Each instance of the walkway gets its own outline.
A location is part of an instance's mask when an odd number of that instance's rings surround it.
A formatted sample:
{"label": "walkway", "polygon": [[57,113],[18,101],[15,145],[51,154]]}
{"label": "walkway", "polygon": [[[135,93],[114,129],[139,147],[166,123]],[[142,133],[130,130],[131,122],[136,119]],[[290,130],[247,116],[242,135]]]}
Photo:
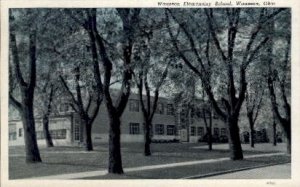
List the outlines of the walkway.
{"label": "walkway", "polygon": [[[174,163],[168,164],[154,165],[137,167],[129,168],[125,168],[124,171],[126,173],[131,172],[142,171],[165,168],[170,168],[182,166],[187,166],[203,164],[208,163],[212,163],[230,160],[230,158],[226,157],[227,158],[209,159],[205,160],[193,161]],[[83,172],[67,174],[55,175],[41,177],[29,178],[32,179],[68,179],[85,178],[99,176],[103,176],[107,174],[107,170],[99,170],[95,171]],[[265,157],[281,155],[284,155],[284,153],[270,153],[268,154],[261,154],[245,156],[244,158],[250,158]]]}
{"label": "walkway", "polygon": [[288,164],[284,164],[266,167],[253,169],[243,171],[235,172],[227,174],[217,175],[211,177],[207,177],[204,179],[290,179],[291,177],[291,165],[289,162]]}
{"label": "walkway", "polygon": [[[277,146],[274,146],[270,143],[257,143],[256,145],[255,143],[255,148],[253,148],[249,145],[251,144],[241,144],[242,146],[243,151],[254,151],[252,150],[259,151],[271,151],[286,152],[286,144],[284,143],[278,143]],[[212,146],[214,150],[229,150],[229,144],[213,144]],[[195,149],[207,149],[207,145],[201,145],[199,146],[195,146],[191,148]]]}

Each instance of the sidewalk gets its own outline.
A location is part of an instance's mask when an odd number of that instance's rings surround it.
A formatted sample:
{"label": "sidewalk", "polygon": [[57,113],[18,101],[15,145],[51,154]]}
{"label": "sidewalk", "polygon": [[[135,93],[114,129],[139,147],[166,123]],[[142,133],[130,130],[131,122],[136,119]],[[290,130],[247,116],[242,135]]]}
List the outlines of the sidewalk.
{"label": "sidewalk", "polygon": [[[278,143],[277,146],[274,146],[270,143],[257,143],[256,145],[255,143],[255,148],[253,148],[249,145],[251,144],[241,144],[244,151],[271,151],[286,152],[286,144],[284,143]],[[214,150],[229,150],[229,145],[227,144],[213,144],[212,146]],[[195,149],[207,149],[207,145],[201,145],[199,146],[195,146],[191,148]]]}
{"label": "sidewalk", "polygon": [[207,179],[290,179],[291,177],[291,165],[289,162],[288,164],[284,164],[259,168],[242,171],[235,172],[227,174],[217,175],[209,177],[204,178]]}

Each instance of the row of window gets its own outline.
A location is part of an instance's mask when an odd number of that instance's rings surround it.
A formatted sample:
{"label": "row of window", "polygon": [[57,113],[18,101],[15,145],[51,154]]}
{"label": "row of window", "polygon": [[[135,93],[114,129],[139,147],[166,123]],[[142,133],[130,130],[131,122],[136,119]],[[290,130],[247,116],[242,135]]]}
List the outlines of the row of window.
{"label": "row of window", "polygon": [[[52,139],[66,139],[66,129],[61,129],[57,130],[51,130],[49,131]],[[37,138],[38,139],[45,139],[44,132],[42,131],[38,131],[36,132]]]}
{"label": "row of window", "polygon": [[[197,127],[197,136],[203,136],[204,134],[204,128],[202,127]],[[192,126],[191,127],[191,136],[196,136],[196,127]]]}
{"label": "row of window", "polygon": [[[59,130],[51,130],[49,131],[52,138],[53,139],[66,139],[66,129],[61,129]],[[17,132],[9,132],[9,140],[16,140],[17,138]],[[44,132],[42,131],[37,131],[36,133],[37,139],[45,139],[44,134]],[[23,136],[23,129],[19,128],[18,135],[19,137]]]}
{"label": "row of window", "polygon": [[[197,131],[196,132],[196,128],[195,126],[191,126],[191,136],[196,136],[197,133],[197,136],[204,136],[204,128],[202,127],[197,127]],[[213,129],[213,135],[218,136],[219,136],[220,132],[219,134],[219,127],[218,129],[217,127]],[[227,132],[226,128],[221,128],[221,136],[223,136],[227,134]]]}
{"label": "row of window", "polygon": [[[165,107],[164,103],[157,103],[157,107],[155,113],[158,114],[164,114],[166,113],[166,115],[174,115],[174,109],[173,104],[166,104],[166,105]],[[129,111],[134,112],[138,112],[140,111],[139,107],[140,101],[138,100],[129,100]],[[165,110],[166,107],[166,111]]]}
{"label": "row of window", "polygon": [[[141,134],[140,125],[139,123],[130,123],[129,126],[129,134]],[[163,124],[155,124],[154,133],[157,135],[165,135],[165,125]],[[166,135],[174,135],[176,134],[176,130],[175,125],[166,125]],[[150,131],[151,135],[153,134],[153,130],[152,127]]]}

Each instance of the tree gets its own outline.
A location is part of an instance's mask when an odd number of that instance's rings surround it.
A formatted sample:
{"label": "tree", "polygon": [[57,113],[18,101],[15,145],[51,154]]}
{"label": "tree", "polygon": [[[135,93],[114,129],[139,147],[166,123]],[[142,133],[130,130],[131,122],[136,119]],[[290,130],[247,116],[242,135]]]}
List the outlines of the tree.
{"label": "tree", "polygon": [[54,99],[55,89],[54,84],[50,83],[50,86],[48,87],[47,83],[41,90],[43,94],[44,98],[45,99],[39,98],[43,101],[44,101],[42,105],[43,105],[41,110],[43,111],[42,117],[43,129],[45,139],[47,147],[52,147],[54,146],[51,135],[49,129],[49,118],[52,111],[53,99]]}
{"label": "tree", "polygon": [[[151,154],[150,146],[151,140],[151,136],[150,129],[151,131],[153,117],[157,108],[157,105],[159,94],[160,89],[167,75],[169,63],[167,65],[161,74],[161,75],[156,74],[157,83],[154,87],[154,96],[152,100],[151,97],[151,89],[149,85],[148,77],[153,66],[145,65],[143,67],[138,73],[138,77],[136,79],[136,84],[138,88],[138,93],[145,124],[145,136],[144,155],[146,156],[150,156]],[[145,89],[146,94],[146,98],[144,101],[143,94],[143,89]]]}
{"label": "tree", "polygon": [[[44,105],[50,96],[54,94],[51,91],[53,84],[56,91],[61,90],[63,94],[57,95],[57,101],[67,102],[81,118],[81,123],[84,128],[85,134],[85,142],[86,150],[89,151],[93,150],[92,137],[91,139],[92,124],[98,112],[103,96],[101,79],[98,56],[96,52],[95,45],[89,38],[87,32],[82,32],[82,29],[80,25],[76,24],[76,20],[70,19],[65,9],[45,9],[45,20],[47,23],[44,29],[48,32],[43,37],[42,50],[40,53],[44,58],[44,63],[40,71],[42,71],[39,82],[41,86],[41,91],[44,96],[40,100],[44,101],[40,105]],[[51,112],[51,105],[46,104],[46,108],[43,114],[43,122],[48,123],[48,119]],[[50,79],[53,83],[56,77],[58,77],[57,83],[52,84],[48,83]],[[48,74],[42,70],[47,69],[49,76]],[[45,67],[45,64],[49,64],[49,68]],[[49,126],[44,123],[44,127]],[[90,54],[91,58],[88,58]]]}
{"label": "tree", "polygon": [[[60,77],[64,87],[68,93],[71,97],[72,102],[71,106],[79,115],[81,119],[81,123],[84,124],[86,136],[85,137],[85,145],[87,151],[92,151],[93,149],[92,139],[91,135],[92,131],[92,125],[99,111],[99,109],[103,99],[103,88],[99,64],[99,59],[98,55],[94,36],[92,32],[93,23],[92,19],[89,15],[89,10],[85,10],[86,14],[87,14],[88,18],[84,20],[84,28],[87,32],[89,40],[89,48],[91,49],[92,63],[93,67],[92,74],[94,79],[92,80],[87,79],[87,76],[81,78],[83,74],[86,75],[91,73],[88,68],[84,73],[83,72],[81,67],[80,69],[80,65],[74,68],[75,86],[75,95],[71,90],[62,76]],[[71,11],[65,10],[67,14],[68,14],[77,21],[77,24],[81,22],[71,15]],[[83,85],[79,84],[85,79],[86,89],[82,89]],[[85,50],[85,46],[81,46],[81,50]],[[83,60],[87,57],[84,55]],[[85,92],[85,98],[83,92]]]}
{"label": "tree", "polygon": [[[89,34],[92,43],[96,42],[96,47],[101,59],[104,71],[103,90],[105,98],[105,102],[109,118],[109,158],[108,173],[116,173],[120,174],[123,173],[120,144],[120,127],[121,123],[120,119],[128,101],[130,93],[132,73],[131,64],[132,49],[134,44],[134,38],[137,27],[140,9],[117,9],[116,11],[109,9],[109,17],[102,16],[103,19],[110,18],[117,14],[119,16],[122,26],[120,30],[122,50],[122,57],[121,59],[123,62],[120,68],[122,73],[121,84],[121,88],[119,92],[117,100],[114,102],[112,97],[110,88],[112,76],[113,65],[117,65],[119,59],[113,59],[117,55],[110,56],[108,51],[109,47],[106,46],[110,44],[107,41],[98,30],[97,9],[91,9],[86,11],[87,17],[87,22],[82,22],[78,20],[82,27],[86,29]],[[104,14],[105,12],[100,10],[98,14]],[[107,27],[107,23],[102,26]],[[115,61],[115,64],[112,62]]]}
{"label": "tree", "polygon": [[178,63],[178,59],[175,58],[173,63],[170,65],[169,72],[168,80],[164,90],[165,94],[173,98],[175,109],[176,107],[175,115],[175,119],[180,123],[180,127],[178,130],[186,134],[186,139],[182,141],[190,142],[190,127],[194,118],[198,116],[195,113],[199,103],[196,98],[196,92],[197,90],[196,85],[196,80],[190,72],[180,63]]}
{"label": "tree", "polygon": [[273,126],[272,124],[273,128],[273,145],[276,146],[277,146],[277,128],[276,117],[273,111]]}
{"label": "tree", "polygon": [[[138,91],[139,99],[144,120],[144,156],[150,156],[151,154],[150,143],[151,145],[151,135],[152,121],[156,111],[158,103],[158,99],[160,92],[161,88],[165,81],[168,73],[168,69],[172,59],[167,53],[160,53],[162,52],[156,49],[161,49],[160,43],[157,39],[161,40],[161,34],[160,29],[156,29],[163,26],[162,20],[159,20],[160,13],[152,10],[144,10],[143,13],[145,15],[155,14],[155,20],[151,20],[146,16],[140,16],[139,28],[139,43],[136,44],[133,51],[133,57],[135,65],[135,72],[134,76]],[[144,99],[143,95],[144,91],[146,93],[146,97]],[[153,92],[154,96],[150,97]],[[147,18],[143,21],[142,18]]]}
{"label": "tree", "polygon": [[[19,112],[21,116],[23,124],[25,144],[26,162],[31,163],[36,163],[42,161],[40,155],[39,149],[37,143],[35,128],[35,123],[33,106],[34,96],[34,92],[36,84],[36,62],[37,56],[36,52],[37,46],[37,26],[35,22],[30,22],[27,32],[23,30],[20,31],[24,38],[25,33],[28,33],[28,39],[26,38],[25,40],[28,46],[28,54],[29,59],[27,63],[23,58],[20,59],[20,47],[18,47],[18,43],[16,35],[17,31],[17,26],[15,20],[14,11],[10,10],[9,20],[10,22],[10,54],[12,65],[11,63],[10,83],[12,83],[14,78],[16,82],[19,89],[20,97],[20,102],[13,94],[12,86],[10,86],[9,95],[9,101]],[[24,15],[24,17],[28,19],[37,15],[32,10],[27,10],[17,15],[17,19],[22,19]],[[24,60],[21,64],[25,64],[25,67],[21,68],[20,60]]]}
{"label": "tree", "polygon": [[[224,107],[221,107],[214,93],[209,80],[206,76],[212,74],[209,63],[205,62],[200,50],[203,42],[195,39],[195,34],[197,30],[192,26],[188,25],[186,21],[179,20],[178,14],[176,17],[176,12],[169,9],[166,10],[166,14],[167,20],[171,21],[169,17],[171,16],[173,21],[178,25],[178,30],[182,31],[185,38],[184,42],[188,43],[190,51],[189,55],[193,55],[193,59],[185,53],[180,46],[178,40],[175,40],[173,31],[169,28],[169,34],[174,47],[183,61],[201,80],[207,95],[214,108],[215,112],[225,121],[229,130],[229,135],[231,155],[231,159],[236,160],[243,159],[243,154],[239,134],[238,120],[241,107],[244,100],[247,87],[246,76],[246,69],[269,39],[268,37],[258,37],[259,34],[269,20],[277,15],[285,9],[278,9],[271,14],[263,15],[264,9],[256,10],[234,8],[232,9],[204,9],[203,12],[206,17],[206,23],[216,49],[218,51],[219,59],[222,63],[224,70],[224,75],[226,83],[225,87],[226,93],[219,97]],[[240,57],[236,55],[237,48],[241,48],[242,51]],[[242,32],[245,26],[250,32]],[[201,23],[205,20],[200,14],[198,17],[202,18]],[[251,25],[245,25],[250,19]],[[243,43],[244,49],[237,43]],[[243,40],[242,35],[246,36],[247,40]],[[193,63],[195,60],[198,64]],[[223,33],[226,33],[225,38]],[[194,23],[198,21],[193,20]]]}
{"label": "tree", "polygon": [[[60,76],[61,81],[65,89],[71,98],[72,100],[71,106],[80,117],[81,119],[81,123],[84,124],[86,136],[85,137],[85,147],[87,151],[93,151],[92,136],[91,138],[92,130],[92,125],[99,111],[99,110],[103,97],[102,83],[98,84],[99,85],[92,87],[96,89],[92,89],[88,90],[86,89],[82,89],[82,85],[80,85],[81,76],[80,67],[76,67],[74,70],[75,78],[75,85],[76,93],[74,94],[62,76]],[[96,65],[94,64],[94,75],[95,79],[100,79],[100,73],[99,69],[98,60],[94,59],[94,63],[96,63]],[[83,97],[83,92],[87,92],[87,102],[84,102]]]}
{"label": "tree", "polygon": [[[212,151],[212,125],[213,119],[212,108],[211,104],[207,104],[210,106],[204,105],[202,109],[203,120],[205,125],[207,138],[208,148],[208,150]],[[206,114],[208,114],[208,119],[210,120],[207,120]]]}
{"label": "tree", "polygon": [[[254,147],[255,141],[255,131],[254,126],[260,111],[264,94],[264,88],[257,83],[253,84],[255,85],[248,85],[248,88],[246,92],[246,106],[247,116],[249,123],[250,131],[250,135],[251,147]],[[251,87],[255,87],[252,89],[251,91]]]}
{"label": "tree", "polygon": [[52,147],[54,146],[51,135],[49,129],[49,118],[54,112],[57,102],[56,98],[61,96],[59,90],[58,84],[54,84],[57,82],[57,63],[48,58],[49,51],[44,51],[43,47],[39,46],[39,55],[41,60],[42,58],[42,63],[37,64],[37,78],[36,93],[35,91],[36,98],[34,102],[35,117],[39,118],[40,116],[42,119],[44,137],[46,142],[46,147]]}
{"label": "tree", "polygon": [[[288,12],[283,19],[285,21],[279,20],[280,26],[275,27],[275,22],[274,18],[269,24],[269,29],[265,29],[265,34],[270,37],[276,33],[279,35],[277,38],[272,38],[269,42],[267,48],[267,52],[265,58],[267,62],[268,68],[267,80],[269,93],[272,106],[272,110],[283,130],[286,137],[287,143],[287,153],[291,155],[291,117],[290,94],[290,56],[291,38],[290,27],[291,29],[290,20],[290,13]],[[274,54],[274,50],[276,50],[276,54]]]}

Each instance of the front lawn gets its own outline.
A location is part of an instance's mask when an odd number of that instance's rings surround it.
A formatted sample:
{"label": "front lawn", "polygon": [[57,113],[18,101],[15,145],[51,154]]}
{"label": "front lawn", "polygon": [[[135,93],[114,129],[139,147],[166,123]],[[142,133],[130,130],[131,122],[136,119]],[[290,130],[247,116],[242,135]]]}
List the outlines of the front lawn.
{"label": "front lawn", "polygon": [[[10,156],[9,161],[9,175],[10,179],[18,179],[35,177],[53,175],[89,171],[106,170],[108,163],[108,148],[106,144],[100,144],[95,146],[95,151],[85,153],[84,148],[76,147],[66,147],[40,148],[41,155],[43,162],[38,164],[25,164],[24,147],[11,147],[9,151]],[[229,155],[229,151],[225,149],[221,149],[210,151],[206,149],[195,149],[194,147],[202,144],[175,143],[161,144],[152,144],[153,155],[149,157],[145,157],[143,154],[143,143],[122,143],[122,159],[124,168],[153,165],[199,160],[228,157]],[[162,174],[160,170],[152,170],[148,171],[142,172],[138,178],[162,178],[160,177],[174,178],[166,174]],[[224,161],[224,168],[220,169],[228,169],[236,167],[242,167],[253,162],[246,161],[228,161],[228,165]],[[244,151],[244,155],[248,155],[274,152],[278,151],[257,151],[253,149]],[[288,162],[290,158],[284,157],[276,157],[272,163],[281,162]],[[164,171],[168,173],[176,178],[177,175],[170,171],[176,170],[173,168],[169,168]],[[208,164],[207,168],[219,168],[217,163],[213,164]],[[121,177],[129,178],[135,175],[133,171],[128,177],[123,176]],[[211,169],[203,169],[203,172],[211,172]],[[180,167],[176,167],[176,169],[179,173],[182,172]],[[193,170],[190,165],[187,171],[193,171]],[[254,160],[259,164],[260,160]],[[197,169],[201,174],[201,169]]]}

